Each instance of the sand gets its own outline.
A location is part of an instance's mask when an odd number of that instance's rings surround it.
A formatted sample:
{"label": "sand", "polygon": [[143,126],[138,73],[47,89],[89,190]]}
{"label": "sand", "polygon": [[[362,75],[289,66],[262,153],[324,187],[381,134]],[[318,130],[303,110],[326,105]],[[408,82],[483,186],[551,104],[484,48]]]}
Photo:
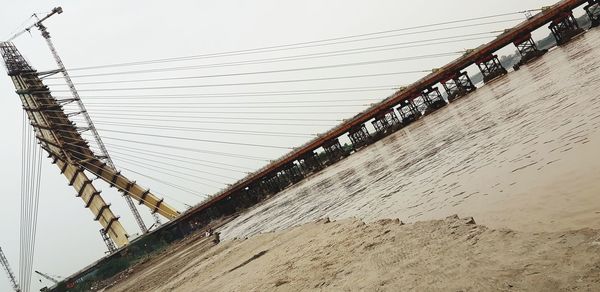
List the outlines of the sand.
{"label": "sand", "polygon": [[215,245],[208,240],[197,240],[174,246],[167,256],[161,255],[135,268],[134,272],[106,291],[352,291],[572,291],[600,291],[600,231],[588,228],[572,231],[530,233],[503,229],[495,230],[476,224],[473,219],[452,216],[442,220],[424,221],[404,225],[398,220],[382,220],[366,224],[358,219],[350,219],[333,222],[322,220],[275,233],[265,233],[246,239],[227,240]]}

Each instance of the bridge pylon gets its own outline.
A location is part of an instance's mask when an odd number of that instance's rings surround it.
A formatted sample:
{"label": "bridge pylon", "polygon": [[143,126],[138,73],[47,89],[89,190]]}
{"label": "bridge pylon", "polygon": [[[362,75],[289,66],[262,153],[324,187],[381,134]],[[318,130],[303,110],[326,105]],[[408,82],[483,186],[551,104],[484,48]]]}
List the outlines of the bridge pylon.
{"label": "bridge pylon", "polygon": [[110,186],[115,187],[121,192],[149,208],[153,211],[169,219],[177,217],[180,213],[153,194],[102,161],[90,148],[87,142],[82,137],[79,130],[64,111],[61,103],[52,96],[48,87],[44,85],[38,73],[24,58],[13,44],[9,42],[1,42],[0,51],[8,73],[12,80],[31,124],[34,128],[35,134],[39,144],[48,154],[54,164],[58,166],[61,173],[67,178],[69,185],[74,187],[77,197],[82,199],[86,208],[90,209],[94,217],[102,226],[105,232],[115,243],[119,248],[129,242],[127,233],[119,221],[119,217],[114,214],[94,185],[94,181],[88,175],[95,176],[107,182]]}

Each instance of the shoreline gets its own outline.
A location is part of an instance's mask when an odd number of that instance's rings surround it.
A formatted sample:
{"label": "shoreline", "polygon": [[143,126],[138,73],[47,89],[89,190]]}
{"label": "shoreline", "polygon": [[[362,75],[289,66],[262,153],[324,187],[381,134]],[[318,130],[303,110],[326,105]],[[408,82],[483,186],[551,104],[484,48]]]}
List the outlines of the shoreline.
{"label": "shoreline", "polygon": [[600,289],[600,230],[587,228],[561,232],[519,232],[508,229],[492,229],[478,224],[470,217],[451,216],[444,219],[404,224],[398,219],[379,220],[368,224],[356,219],[348,219],[330,222],[327,218],[282,231],[259,234],[246,239],[227,240],[210,247],[200,241],[186,245],[178,245],[169,251],[169,257],[157,256],[132,271],[123,279],[105,292],[138,291],[298,291],[306,290],[347,291],[394,291],[417,290],[440,291],[481,290],[517,290],[538,291],[579,289],[589,291]]}

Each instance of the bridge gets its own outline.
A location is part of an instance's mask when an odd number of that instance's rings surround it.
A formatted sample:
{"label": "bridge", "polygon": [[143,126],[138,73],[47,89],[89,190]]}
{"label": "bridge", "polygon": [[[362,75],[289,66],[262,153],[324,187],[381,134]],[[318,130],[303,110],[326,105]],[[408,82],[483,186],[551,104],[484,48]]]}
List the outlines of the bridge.
{"label": "bridge", "polygon": [[[542,56],[546,51],[539,49],[530,34],[547,24],[558,45],[565,44],[574,37],[584,32],[575,19],[572,10],[584,5],[593,26],[598,26],[600,17],[596,11],[600,4],[600,0],[563,0],[506,31],[491,41],[467,52],[462,56],[411,84],[357,115],[241,180],[202,203],[181,214],[166,202],[136,182],[124,176],[105,157],[94,152],[64,111],[62,105],[70,100],[57,100],[43,80],[46,75],[61,72],[68,78],[64,69],[56,72],[37,72],[25,59],[11,42],[0,43],[0,50],[9,75],[13,81],[40,145],[52,159],[79,197],[101,225],[108,244],[116,244],[114,253],[74,275],[61,284],[72,283],[103,264],[121,256],[117,251],[126,250],[131,246],[155,239],[177,240],[198,230],[204,230],[217,219],[225,218],[250,207],[315,173],[349,156],[353,153],[438,110],[477,89],[464,69],[476,65],[487,84],[508,73],[494,53],[509,45],[514,45],[521,55],[521,60],[514,70]],[[97,176],[128,197],[172,221],[130,243],[127,233],[102,197],[90,176]],[[351,140],[351,149],[342,146],[339,139],[346,135]],[[370,122],[376,131],[370,134],[365,125]]]}
{"label": "bridge", "polygon": [[[263,168],[218,194],[214,198],[195,207],[179,217],[176,221],[195,220],[210,221],[210,214],[233,214],[238,208],[244,208],[260,199],[298,181],[302,177],[320,169],[325,165],[333,163],[347,156],[339,142],[341,136],[348,135],[355,149],[366,146],[399,129],[422,115],[418,110],[417,100],[423,100],[428,106],[426,113],[431,113],[446,104],[439,89],[440,85],[445,89],[449,102],[463,96],[476,89],[464,69],[476,64],[487,82],[507,73],[494,53],[507,45],[514,44],[521,54],[523,63],[531,62],[545,53],[537,49],[530,33],[547,24],[560,45],[565,43],[573,37],[583,31],[577,24],[572,14],[572,10],[586,3],[585,9],[596,24],[597,18],[590,9],[600,1],[572,0],[564,0],[534,16],[502,34],[492,41],[483,45],[397,92],[383,101]],[[378,133],[368,133],[364,124],[371,120]],[[314,150],[323,149],[327,157],[322,162]],[[219,210],[214,212],[211,208]]]}

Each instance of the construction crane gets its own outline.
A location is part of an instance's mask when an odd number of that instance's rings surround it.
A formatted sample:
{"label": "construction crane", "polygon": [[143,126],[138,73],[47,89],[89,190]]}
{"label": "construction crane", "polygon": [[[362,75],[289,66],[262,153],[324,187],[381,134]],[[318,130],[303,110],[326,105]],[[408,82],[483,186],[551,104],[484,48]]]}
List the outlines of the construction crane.
{"label": "construction crane", "polygon": [[49,275],[36,270],[35,273],[48,280],[54,283],[55,284],[57,284],[61,281],[57,279],[56,278]]}
{"label": "construction crane", "polygon": [[7,260],[0,246],[0,263],[3,267],[7,274],[10,282],[14,291],[17,292],[21,292],[20,286],[19,286]]}
{"label": "construction crane", "polygon": [[[109,167],[116,171],[116,168],[88,113],[58,53],[51,39],[50,34],[43,22],[55,14],[61,14],[63,11],[61,7],[56,7],[51,12],[41,19],[35,14],[33,15],[38,21],[26,28],[22,31],[15,34],[7,41],[11,41],[26,32],[30,32],[33,27],[38,28],[46,41],[49,48],[57,64],[58,68],[57,70],[46,72],[47,76],[61,72],[72,94],[74,100],[77,104],[79,108],[79,112],[84,118],[87,124],[86,129],[91,132],[99,148],[100,152],[99,158],[105,162]],[[124,198],[133,215],[136,222],[143,233],[147,233],[149,228],[145,224],[131,197],[124,193]]]}

